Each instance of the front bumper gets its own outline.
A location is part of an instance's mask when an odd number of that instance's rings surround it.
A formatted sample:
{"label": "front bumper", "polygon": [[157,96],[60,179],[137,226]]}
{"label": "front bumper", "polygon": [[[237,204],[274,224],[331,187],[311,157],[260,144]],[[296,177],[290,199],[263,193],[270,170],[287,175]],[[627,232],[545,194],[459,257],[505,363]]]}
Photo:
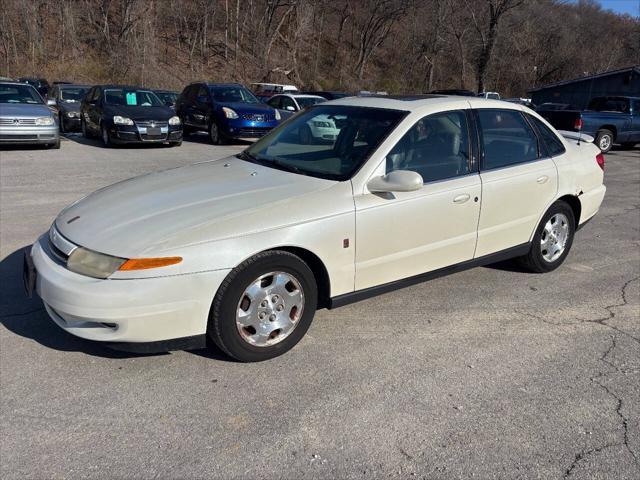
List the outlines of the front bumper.
{"label": "front bumper", "polygon": [[229,120],[223,124],[221,130],[226,137],[239,139],[260,138],[268,133],[280,123],[277,120],[262,122],[251,121],[242,119],[235,119],[233,120]]}
{"label": "front bumper", "polygon": [[59,134],[58,125],[54,123],[54,125],[48,126],[0,126],[0,144],[52,144],[57,142],[59,138]]}
{"label": "front bumper", "polygon": [[112,125],[110,128],[111,140],[115,143],[163,143],[170,142],[174,143],[182,141],[183,134],[181,125],[177,126],[165,126],[160,128],[160,134],[152,136],[147,134],[147,128],[143,127],[122,125]]}
{"label": "front bumper", "polygon": [[178,338],[201,336],[206,333],[209,311],[213,297],[229,270],[222,270],[155,278],[124,280],[102,280],[76,274],[54,260],[49,252],[47,236],[43,235],[32,247],[30,253],[35,271],[35,290],[43,301],[47,313],[58,326],[69,333],[85,339],[118,344],[129,343],[163,342]]}

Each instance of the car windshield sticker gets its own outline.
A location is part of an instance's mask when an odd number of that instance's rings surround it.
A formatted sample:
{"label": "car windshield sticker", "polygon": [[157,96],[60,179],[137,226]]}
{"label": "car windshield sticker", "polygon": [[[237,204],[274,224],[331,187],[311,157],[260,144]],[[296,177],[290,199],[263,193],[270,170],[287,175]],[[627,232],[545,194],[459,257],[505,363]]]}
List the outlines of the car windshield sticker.
{"label": "car windshield sticker", "polygon": [[137,101],[136,94],[135,92],[127,92],[126,95],[126,101],[127,105],[137,105]]}

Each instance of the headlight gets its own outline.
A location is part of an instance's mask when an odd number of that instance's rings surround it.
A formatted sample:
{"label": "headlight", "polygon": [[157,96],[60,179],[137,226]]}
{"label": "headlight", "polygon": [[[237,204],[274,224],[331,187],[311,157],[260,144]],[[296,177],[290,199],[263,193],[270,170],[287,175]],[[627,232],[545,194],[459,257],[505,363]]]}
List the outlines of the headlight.
{"label": "headlight", "polygon": [[237,113],[233,110],[227,107],[222,107],[222,109],[226,117],[227,118],[231,119],[235,119],[239,118]]}
{"label": "headlight", "polygon": [[113,117],[113,120],[114,124],[119,125],[127,125],[131,126],[135,123],[129,118],[116,115],[116,116]]}
{"label": "headlight", "polygon": [[49,126],[54,124],[54,120],[53,117],[38,117],[40,118],[36,118],[35,123],[36,125],[43,126]]}
{"label": "headlight", "polygon": [[280,112],[276,109],[275,110],[275,119],[277,120],[281,120],[281,116]]}
{"label": "headlight", "polygon": [[69,118],[78,118],[80,117],[80,113],[75,111],[70,111],[66,113]]}
{"label": "headlight", "polygon": [[79,247],[72,252],[67,261],[67,268],[72,271],[80,274],[103,279],[107,278],[120,268],[127,260],[123,258],[116,257],[103,254]]}
{"label": "headlight", "polygon": [[169,125],[180,125],[181,123],[181,121],[179,117],[177,116],[173,116],[168,120]]}
{"label": "headlight", "polygon": [[107,255],[79,247],[72,252],[67,261],[67,268],[76,273],[100,279],[106,279],[118,270],[123,271],[127,271],[144,270],[174,265],[182,262],[182,257],[137,258],[133,259],[129,259]]}

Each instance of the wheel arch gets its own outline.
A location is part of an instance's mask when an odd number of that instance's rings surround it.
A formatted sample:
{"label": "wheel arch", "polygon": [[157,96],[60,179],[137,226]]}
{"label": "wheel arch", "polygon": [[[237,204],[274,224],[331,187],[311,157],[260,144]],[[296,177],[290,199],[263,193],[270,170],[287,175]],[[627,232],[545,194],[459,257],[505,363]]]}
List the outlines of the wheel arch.
{"label": "wheel arch", "polygon": [[531,243],[535,234],[542,219],[546,214],[553,204],[559,201],[562,201],[568,204],[572,210],[575,218],[573,219],[575,220],[574,231],[578,229],[580,223],[580,219],[582,208],[581,202],[578,195],[570,194],[565,194],[556,198],[546,206],[546,207],[539,217],[531,234],[529,240]]}
{"label": "wheel arch", "polygon": [[330,302],[331,292],[330,279],[327,268],[319,256],[309,250],[302,247],[290,246],[280,246],[267,249],[266,251],[284,251],[296,255],[308,265],[312,272],[316,281],[318,292],[318,309],[323,308],[327,308]]}
{"label": "wheel arch", "polygon": [[611,125],[607,124],[608,125],[603,125],[599,127],[596,133],[602,130],[608,130],[612,132],[614,138],[612,139],[615,141],[617,137],[617,129],[615,125]]}

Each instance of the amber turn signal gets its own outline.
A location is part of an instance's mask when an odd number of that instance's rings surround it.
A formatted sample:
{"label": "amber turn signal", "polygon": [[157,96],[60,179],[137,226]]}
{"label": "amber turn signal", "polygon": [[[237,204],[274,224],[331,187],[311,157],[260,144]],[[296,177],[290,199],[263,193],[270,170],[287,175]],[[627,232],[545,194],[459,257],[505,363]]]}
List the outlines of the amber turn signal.
{"label": "amber turn signal", "polygon": [[169,266],[182,262],[182,257],[162,257],[160,258],[147,258],[129,259],[120,266],[119,270],[122,271],[141,270]]}

